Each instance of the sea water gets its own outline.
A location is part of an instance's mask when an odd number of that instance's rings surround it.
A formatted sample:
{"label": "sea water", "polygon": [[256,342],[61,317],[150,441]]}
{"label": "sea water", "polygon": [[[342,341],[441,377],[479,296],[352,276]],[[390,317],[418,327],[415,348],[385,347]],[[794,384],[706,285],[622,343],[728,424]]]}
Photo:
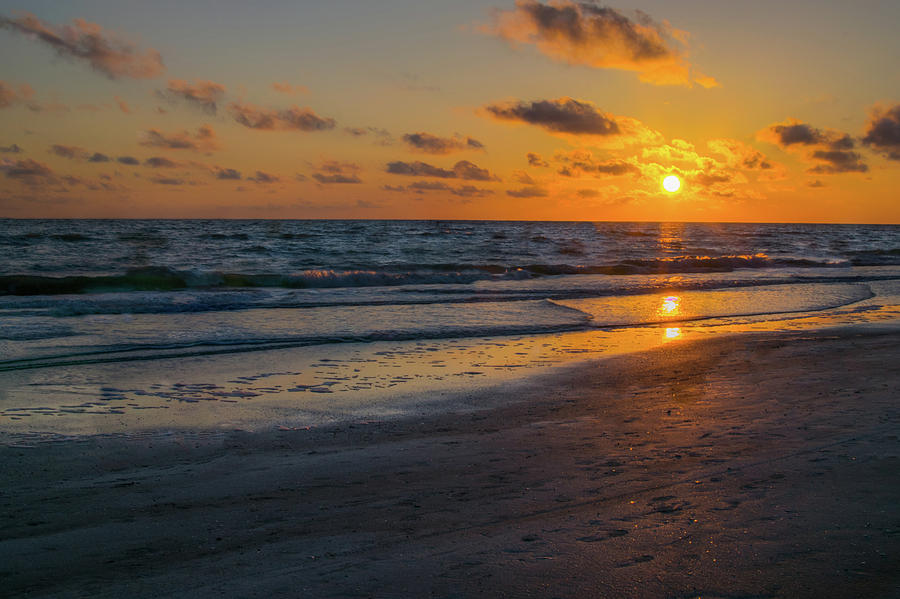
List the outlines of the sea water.
{"label": "sea water", "polygon": [[[498,354],[506,339],[658,326],[768,320],[832,310],[867,312],[899,302],[900,226],[859,225],[442,221],[0,220],[0,375],[0,418],[34,408],[27,391],[52,382],[59,396],[77,393],[104,402],[151,395],[185,399],[183,385],[210,385],[225,390],[206,399],[237,401],[249,388],[193,381],[179,383],[164,393],[150,389],[152,377],[142,380],[138,394],[123,395],[117,377],[139,360],[145,373],[205,356],[237,355],[229,368],[255,361],[259,375],[266,366],[250,355],[273,349],[358,347],[400,341],[413,348],[438,340],[455,340],[483,354],[482,340],[501,340],[493,346]],[[296,373],[271,388],[330,392],[341,387],[336,381],[361,377],[359,367],[325,387]],[[203,363],[208,372],[225,363]]]}

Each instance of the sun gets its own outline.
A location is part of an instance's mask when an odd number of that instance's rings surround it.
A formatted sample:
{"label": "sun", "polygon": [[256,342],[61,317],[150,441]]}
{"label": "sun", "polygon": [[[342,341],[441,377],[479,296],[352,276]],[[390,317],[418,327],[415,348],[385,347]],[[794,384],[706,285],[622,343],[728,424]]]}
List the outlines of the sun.
{"label": "sun", "polygon": [[681,181],[677,176],[673,175],[668,175],[662,180],[662,185],[666,192],[672,193],[677,192],[681,187]]}

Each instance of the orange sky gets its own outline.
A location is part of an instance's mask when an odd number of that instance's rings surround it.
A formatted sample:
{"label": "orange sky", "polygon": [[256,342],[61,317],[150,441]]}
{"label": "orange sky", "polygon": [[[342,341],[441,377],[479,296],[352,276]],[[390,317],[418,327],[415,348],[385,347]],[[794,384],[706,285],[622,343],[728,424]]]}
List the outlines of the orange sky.
{"label": "orange sky", "polygon": [[[614,8],[565,0],[437,3],[390,0],[378,5],[348,1],[313,7],[271,0],[256,10],[225,0],[214,17],[197,7],[127,7],[101,0],[95,2],[0,4],[0,53],[13,59],[0,64],[0,217],[402,218],[580,220],[671,220],[900,223],[900,76],[892,65],[900,47],[888,24],[900,21],[898,4],[874,1],[865,7],[799,2],[787,7],[766,1],[750,7],[698,2],[620,3]],[[681,177],[682,190],[670,195],[660,185],[668,173]]]}

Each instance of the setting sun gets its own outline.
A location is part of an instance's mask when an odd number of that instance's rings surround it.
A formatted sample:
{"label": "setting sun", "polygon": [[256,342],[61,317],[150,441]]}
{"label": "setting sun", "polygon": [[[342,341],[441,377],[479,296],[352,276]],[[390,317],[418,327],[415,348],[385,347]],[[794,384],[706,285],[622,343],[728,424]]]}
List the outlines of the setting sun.
{"label": "setting sun", "polygon": [[666,192],[672,193],[677,192],[681,187],[681,181],[677,176],[673,175],[668,175],[662,180],[662,185]]}

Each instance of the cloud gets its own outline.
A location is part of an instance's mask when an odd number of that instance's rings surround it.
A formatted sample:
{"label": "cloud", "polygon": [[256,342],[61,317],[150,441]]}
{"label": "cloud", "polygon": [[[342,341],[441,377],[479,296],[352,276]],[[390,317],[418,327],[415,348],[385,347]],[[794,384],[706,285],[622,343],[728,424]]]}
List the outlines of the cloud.
{"label": "cloud", "polygon": [[662,143],[662,135],[648,128],[636,119],[601,112],[592,102],[566,97],[552,100],[526,101],[520,100],[487,105],[484,109],[489,116],[498,120],[524,123],[537,126],[557,135],[593,136],[609,140],[614,144],[639,143],[647,144]]}
{"label": "cloud", "polygon": [[291,95],[294,95],[302,93],[308,93],[309,89],[307,87],[300,85],[296,86],[285,82],[274,82],[271,86],[273,90],[279,93]]}
{"label": "cloud", "polygon": [[155,176],[150,178],[151,182],[162,185],[175,186],[179,186],[188,183],[186,180],[173,177]]}
{"label": "cloud", "polygon": [[7,108],[20,101],[23,98],[10,85],[3,81],[0,81],[0,108]]}
{"label": "cloud", "polygon": [[87,159],[89,152],[83,148],[75,146],[70,146],[55,144],[49,148],[51,153],[64,158],[75,160],[80,160]]}
{"label": "cloud", "polygon": [[362,182],[358,175],[361,170],[360,166],[354,163],[347,163],[331,160],[323,162],[318,168],[319,172],[313,173],[312,178],[323,184],[356,184]]}
{"label": "cloud", "polygon": [[863,143],[882,153],[891,160],[900,160],[900,103],[891,107],[875,106],[871,111],[866,133],[862,139]]}
{"label": "cloud", "polygon": [[391,133],[385,129],[374,127],[345,127],[344,132],[354,137],[360,137],[372,135],[376,144],[383,146],[388,146],[393,145],[394,139]]}
{"label": "cloud", "polygon": [[143,132],[139,144],[143,146],[175,150],[186,149],[201,152],[211,152],[219,149],[216,133],[209,125],[202,125],[194,135],[185,130],[169,134],[164,133],[157,129],[151,129]]}
{"label": "cloud", "polygon": [[121,156],[117,158],[117,162],[125,165],[134,166],[139,165],[140,161],[136,158],[131,156]]}
{"label": "cloud", "polygon": [[56,26],[43,22],[32,14],[25,13],[14,19],[0,16],[0,27],[17,32],[44,43],[56,51],[59,56],[88,63],[93,69],[112,79],[123,78],[145,79],[159,76],[164,70],[160,53],[153,49],[149,49],[142,53],[132,42],[105,31],[100,25],[80,19],[74,19],[71,24]]}
{"label": "cloud", "polygon": [[526,156],[529,165],[536,167],[549,167],[549,163],[546,161],[539,155],[535,153],[528,153]]}
{"label": "cloud", "polygon": [[290,130],[307,132],[329,130],[336,126],[336,121],[331,118],[318,116],[310,108],[293,106],[284,110],[267,109],[244,103],[233,102],[229,105],[229,109],[236,122],[252,129],[271,131],[280,130],[285,131]]}
{"label": "cloud", "polygon": [[7,178],[16,180],[30,186],[34,186],[51,183],[57,183],[57,178],[54,172],[49,166],[31,159],[23,159],[25,160],[5,161],[0,162],[0,171],[4,171]]}
{"label": "cloud", "polygon": [[214,82],[205,80],[198,80],[191,84],[186,81],[171,78],[168,82],[167,88],[163,90],[157,90],[156,94],[159,98],[173,102],[183,101],[200,109],[208,114],[216,115],[218,106],[225,94],[225,86]]}
{"label": "cloud", "polygon": [[150,157],[144,161],[144,165],[148,167],[155,168],[174,168],[179,166],[179,164],[167,158],[163,157]]}
{"label": "cloud", "polygon": [[464,160],[456,163],[451,170],[441,168],[419,161],[409,163],[400,161],[388,163],[386,172],[393,174],[424,177],[453,178],[487,181],[499,179],[487,170],[479,167],[473,163]]}
{"label": "cloud", "polygon": [[545,197],[549,195],[547,190],[538,186],[528,186],[513,190],[507,190],[506,194],[511,197],[520,198],[524,198]]}
{"label": "cloud", "polygon": [[459,197],[481,197],[494,194],[493,190],[478,188],[472,185],[463,185],[455,187],[451,186],[446,183],[438,181],[418,181],[406,186],[396,186],[386,185],[381,188],[387,191],[398,192],[410,192],[421,194],[429,192],[446,192]]}
{"label": "cloud", "polygon": [[132,110],[130,106],[124,100],[117,96],[114,98],[119,108],[123,113],[127,114],[131,114]]}
{"label": "cloud", "polygon": [[774,168],[774,164],[765,155],[758,151],[737,140],[729,139],[715,139],[707,141],[707,146],[713,153],[718,154],[724,157],[727,165],[733,168],[738,168],[750,170],[769,170]]}
{"label": "cloud", "polygon": [[641,170],[636,164],[622,160],[616,159],[604,161],[595,161],[591,152],[582,150],[576,150],[567,154],[557,154],[557,159],[566,164],[558,169],[559,174],[569,177],[578,177],[585,173],[589,173],[598,177],[605,176],[619,176],[629,174],[640,174]]}
{"label": "cloud", "polygon": [[23,102],[31,112],[54,111],[67,111],[69,108],[57,102],[45,105],[40,104],[34,100],[35,93],[33,88],[26,84],[21,84],[17,91],[12,85],[0,80],[0,109],[10,107]]}
{"label": "cloud", "polygon": [[868,165],[862,162],[861,154],[853,151],[856,143],[850,135],[830,129],[819,129],[795,119],[789,119],[785,122],[774,124],[758,132],[757,137],[761,140],[769,142],[789,151],[801,151],[808,161],[814,164],[807,172],[822,174],[835,174],[851,172],[868,172]]}
{"label": "cloud", "polygon": [[240,172],[233,168],[229,168],[213,167],[213,172],[216,179],[223,180],[240,180],[241,176]]}
{"label": "cloud", "polygon": [[469,137],[456,136],[452,138],[444,138],[425,132],[416,132],[418,133],[404,134],[402,138],[409,146],[415,150],[432,154],[447,154],[460,151],[471,150],[480,150],[484,148],[484,145],[476,139]]}
{"label": "cloud", "polygon": [[20,153],[24,151],[21,147],[14,143],[9,146],[0,146],[0,153]]}
{"label": "cloud", "polygon": [[92,153],[85,149],[77,146],[70,146],[58,144],[53,144],[48,151],[57,156],[73,160],[87,161],[93,163],[100,163],[109,162],[111,159],[104,154],[97,152]]}
{"label": "cloud", "polygon": [[824,162],[811,168],[807,172],[822,174],[833,174],[851,172],[866,172],[869,170],[868,165],[862,162],[861,155],[855,152],[844,150],[816,150],[811,154],[811,158]]}
{"label": "cloud", "polygon": [[517,0],[515,9],[495,11],[493,25],[481,27],[482,32],[500,37],[514,46],[521,44],[532,44],[545,55],[562,62],[605,69],[617,69],[637,72],[641,81],[659,85],[691,85],[693,81],[704,87],[718,86],[716,79],[695,71],[692,76],[688,59],[687,33],[673,28],[667,23],[658,23],[645,13],[636,10],[631,17],[612,8],[604,7],[588,2],[575,2],[568,0],[551,0],[548,5],[534,0]]}
{"label": "cloud", "polygon": [[277,183],[282,179],[279,176],[261,171],[257,170],[254,176],[247,177],[247,180],[260,184],[266,184]]}

